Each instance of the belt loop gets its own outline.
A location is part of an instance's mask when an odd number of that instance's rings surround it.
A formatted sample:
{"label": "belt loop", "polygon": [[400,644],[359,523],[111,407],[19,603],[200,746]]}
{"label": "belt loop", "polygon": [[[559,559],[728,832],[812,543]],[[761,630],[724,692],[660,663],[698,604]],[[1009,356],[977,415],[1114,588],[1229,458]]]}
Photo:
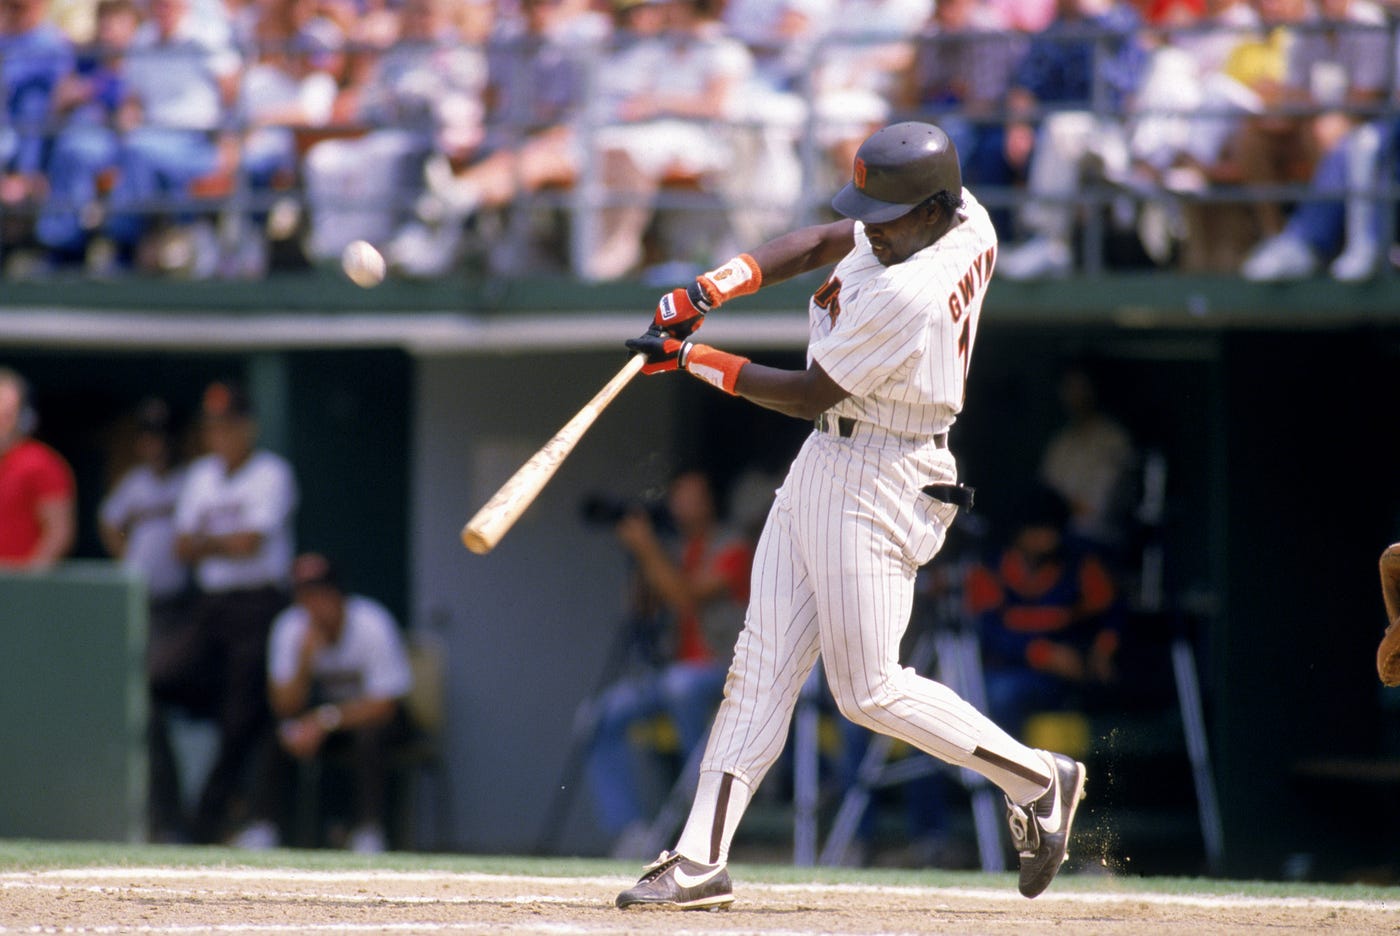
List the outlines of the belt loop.
{"label": "belt loop", "polygon": [[839,416],[837,419],[837,428],[839,436],[843,438],[852,438],[856,424],[856,419],[849,417]]}

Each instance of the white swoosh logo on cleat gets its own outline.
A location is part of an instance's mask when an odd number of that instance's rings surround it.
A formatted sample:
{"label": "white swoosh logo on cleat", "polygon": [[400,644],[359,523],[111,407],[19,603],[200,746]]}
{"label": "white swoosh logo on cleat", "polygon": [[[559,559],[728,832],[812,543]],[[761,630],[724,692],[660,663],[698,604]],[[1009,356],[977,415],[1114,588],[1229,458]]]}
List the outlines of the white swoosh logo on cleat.
{"label": "white swoosh logo on cleat", "polygon": [[1056,833],[1060,830],[1062,822],[1062,807],[1060,791],[1060,785],[1058,781],[1052,788],[1053,796],[1053,806],[1051,814],[1043,819],[1037,815],[1036,820],[1042,830],[1048,833]]}
{"label": "white swoosh logo on cleat", "polygon": [[724,870],[724,866],[720,865],[699,876],[691,876],[678,866],[675,871],[674,877],[677,884],[685,888],[693,888],[698,887],[710,881]]}

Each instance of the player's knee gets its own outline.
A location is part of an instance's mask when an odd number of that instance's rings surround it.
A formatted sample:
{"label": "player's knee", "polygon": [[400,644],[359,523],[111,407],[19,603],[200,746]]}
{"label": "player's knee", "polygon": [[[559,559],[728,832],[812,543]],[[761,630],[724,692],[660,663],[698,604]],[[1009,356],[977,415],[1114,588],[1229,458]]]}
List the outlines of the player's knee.
{"label": "player's knee", "polygon": [[833,696],[838,709],[842,716],[858,726],[877,731],[888,715],[892,695],[888,682],[883,681],[869,691],[859,691],[850,685],[841,690],[833,689]]}

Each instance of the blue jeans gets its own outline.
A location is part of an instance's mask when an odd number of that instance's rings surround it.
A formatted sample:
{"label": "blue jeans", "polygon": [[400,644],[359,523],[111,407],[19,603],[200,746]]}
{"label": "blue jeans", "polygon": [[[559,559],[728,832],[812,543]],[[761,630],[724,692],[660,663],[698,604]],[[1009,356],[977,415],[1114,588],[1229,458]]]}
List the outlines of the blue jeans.
{"label": "blue jeans", "polygon": [[97,200],[97,179],[101,172],[117,163],[120,142],[114,131],[102,125],[74,125],[62,131],[55,142],[48,169],[51,195],[36,221],[36,239],[50,249],[69,252],[80,252],[85,245],[85,235],[81,222],[81,209]]}
{"label": "blue jeans", "polygon": [[628,730],[634,723],[664,714],[670,717],[677,731],[682,757],[688,756],[703,737],[722,695],[728,666],[718,663],[676,663],[654,673],[617,683],[605,690],[599,703],[599,719],[587,762],[587,773],[593,792],[599,822],[607,832],[616,835],[634,821],[646,818],[638,781],[637,753],[629,742]]}
{"label": "blue jeans", "polygon": [[[1345,197],[1347,190],[1347,165],[1355,138],[1354,133],[1346,136],[1319,160],[1310,184],[1313,193],[1334,196],[1326,200],[1305,202],[1299,205],[1287,222],[1284,233],[1305,242],[1320,257],[1330,257],[1342,249],[1346,225]],[[1381,126],[1381,148],[1377,163],[1375,180],[1379,185],[1384,168],[1389,166],[1393,178],[1400,180],[1400,159],[1395,158],[1400,146],[1400,120]],[[1378,234],[1384,228],[1378,213],[1374,222]]]}
{"label": "blue jeans", "polygon": [[164,197],[184,195],[193,181],[213,171],[217,165],[217,147],[205,131],[157,127],[142,127],[130,132],[121,145],[118,160],[119,175],[111,196],[107,233],[122,245],[135,245],[147,228],[154,201]]}

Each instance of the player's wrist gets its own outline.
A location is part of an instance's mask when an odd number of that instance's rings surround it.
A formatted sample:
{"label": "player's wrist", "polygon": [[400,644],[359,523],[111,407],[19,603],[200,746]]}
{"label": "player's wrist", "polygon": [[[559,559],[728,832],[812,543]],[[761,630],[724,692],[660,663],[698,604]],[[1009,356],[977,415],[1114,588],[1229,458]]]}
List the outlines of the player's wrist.
{"label": "player's wrist", "polygon": [[313,717],[320,728],[328,734],[332,733],[340,728],[343,722],[343,711],[339,706],[331,704],[323,704],[314,709]]}
{"label": "player's wrist", "polygon": [[694,305],[706,312],[732,299],[755,292],[761,287],[763,276],[758,264],[750,254],[742,253],[716,268],[699,275],[687,291]]}
{"label": "player's wrist", "polygon": [[751,360],[743,356],[721,351],[708,345],[687,341],[682,344],[678,357],[679,366],[694,376],[731,395],[737,395],[736,387],[739,371]]}

